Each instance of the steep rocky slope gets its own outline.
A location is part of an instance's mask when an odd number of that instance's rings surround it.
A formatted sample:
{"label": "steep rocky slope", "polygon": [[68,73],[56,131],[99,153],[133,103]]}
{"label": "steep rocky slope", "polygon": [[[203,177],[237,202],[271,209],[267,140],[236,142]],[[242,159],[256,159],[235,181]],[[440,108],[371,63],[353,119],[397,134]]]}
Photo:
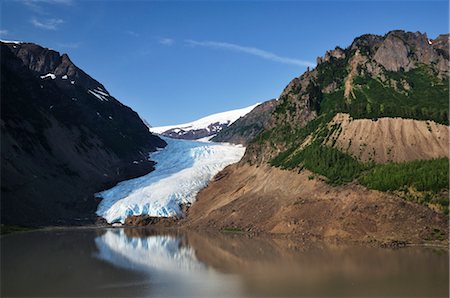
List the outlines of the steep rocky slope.
{"label": "steep rocky slope", "polygon": [[40,225],[57,224],[73,224],[89,222],[93,220],[97,203],[93,197],[93,193],[112,185],[121,180],[142,175],[152,170],[153,163],[147,160],[148,153],[165,146],[165,142],[156,136],[152,135],[137,114],[110,95],[102,85],[72,63],[68,56],[32,43],[2,43],[1,49],[1,222],[8,224]]}
{"label": "steep rocky slope", "polygon": [[279,103],[272,116],[272,126],[261,134],[258,140],[252,143],[244,160],[256,163],[267,161],[289,148],[297,146],[322,124],[329,122],[338,112],[347,113],[353,118],[376,119],[382,117],[397,117],[421,120],[431,120],[448,126],[448,35],[440,35],[436,40],[429,40],[426,34],[397,31],[390,32],[384,36],[364,35],[358,38],[346,49],[337,48],[326,53],[324,57],[319,57],[317,67],[292,80],[280,95]]}
{"label": "steep rocky slope", "polygon": [[430,121],[421,121],[412,119],[392,118],[380,118],[376,120],[368,119],[353,119],[347,114],[338,113],[329,124],[330,128],[336,125],[339,129],[334,130],[327,141],[326,145],[337,148],[341,151],[349,154],[361,161],[366,162],[386,163],[389,162],[402,162],[416,160],[425,160],[449,156],[449,126]]}
{"label": "steep rocky slope", "polygon": [[[269,121],[270,125],[250,143],[239,165],[229,167],[217,175],[215,181],[199,194],[197,203],[189,210],[189,224],[206,227],[214,225],[220,227],[229,226],[275,233],[311,233],[320,238],[332,237],[361,240],[395,238],[414,242],[447,238],[448,210],[448,111],[448,73],[448,35],[442,35],[431,41],[425,34],[395,30],[383,36],[366,35],[356,38],[350,46],[344,49],[338,47],[317,59],[317,67],[292,80],[283,91]],[[386,194],[365,187],[391,192]],[[392,161],[404,162],[395,165]]]}
{"label": "steep rocky slope", "polygon": [[219,131],[216,136],[211,139],[211,141],[218,142],[227,142],[235,144],[241,144],[246,145],[252,141],[261,131],[269,126],[269,122],[271,118],[271,115],[275,108],[278,100],[272,99],[273,100],[266,101],[255,107],[252,111],[236,120],[235,122]]}

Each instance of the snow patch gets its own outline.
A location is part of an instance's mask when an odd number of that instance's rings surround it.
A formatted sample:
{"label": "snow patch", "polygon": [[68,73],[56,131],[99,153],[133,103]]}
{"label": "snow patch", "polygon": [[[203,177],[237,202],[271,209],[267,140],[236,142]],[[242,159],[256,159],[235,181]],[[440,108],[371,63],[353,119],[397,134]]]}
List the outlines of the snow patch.
{"label": "snow patch", "polygon": [[93,91],[95,92],[106,97],[110,95],[102,89],[103,88],[97,87],[97,89]]}
{"label": "snow patch", "polygon": [[210,115],[189,123],[180,124],[176,125],[165,126],[155,127],[150,128],[150,131],[156,133],[162,133],[172,129],[178,129],[186,131],[193,130],[201,129],[205,129],[209,131],[209,126],[212,124],[225,124],[230,125],[238,119],[243,116],[244,116],[261,103],[256,104],[242,109],[237,109],[220,113]]}
{"label": "snow patch", "polygon": [[14,44],[21,44],[26,42],[20,41],[12,41],[4,40],[0,39],[0,42]]}
{"label": "snow patch", "polygon": [[126,217],[136,215],[147,215],[161,217],[182,216],[181,204],[194,203],[198,191],[205,187],[212,177],[228,165],[239,161],[244,154],[245,148],[239,145],[197,142],[199,141],[178,140],[162,137],[168,144],[163,150],[152,153],[150,158],[156,162],[155,170],[145,176],[125,181],[110,189],[97,193],[98,197],[103,198],[97,209],[97,215],[106,219],[108,223],[120,222],[124,223]]}
{"label": "snow patch", "polygon": [[39,77],[42,79],[51,78],[52,80],[56,79],[56,75],[52,73],[49,73],[47,74]]}
{"label": "snow patch", "polygon": [[66,75],[62,76],[62,78],[63,80],[67,80],[69,78],[67,77],[69,76]]}
{"label": "snow patch", "polygon": [[107,97],[108,95],[109,97],[109,95],[103,92],[96,90],[90,90],[89,88],[88,93],[89,93],[93,95],[97,98],[102,101],[109,101]]}

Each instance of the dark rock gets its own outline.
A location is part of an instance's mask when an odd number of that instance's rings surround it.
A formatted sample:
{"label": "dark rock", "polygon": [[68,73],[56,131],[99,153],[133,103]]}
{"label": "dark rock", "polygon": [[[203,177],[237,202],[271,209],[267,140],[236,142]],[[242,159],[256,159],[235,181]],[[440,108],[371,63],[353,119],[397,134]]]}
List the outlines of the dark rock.
{"label": "dark rock", "polygon": [[264,102],[256,107],[250,112],[237,120],[229,126],[222,129],[214,138],[210,139],[215,142],[227,142],[235,144],[241,144],[246,145],[252,141],[262,130],[268,127],[272,112],[273,112],[277,104],[277,99],[273,99]]}
{"label": "dark rock", "polygon": [[[96,219],[95,212],[98,200],[94,198],[94,193],[112,186],[122,180],[144,175],[152,170],[154,163],[147,160],[148,153],[165,146],[165,142],[151,133],[136,113],[110,95],[102,85],[73,64],[67,56],[31,43],[2,43],[0,44],[1,54],[1,186],[1,222],[8,224],[31,225],[62,225],[93,223]],[[48,74],[54,74],[56,78],[44,77]]]}

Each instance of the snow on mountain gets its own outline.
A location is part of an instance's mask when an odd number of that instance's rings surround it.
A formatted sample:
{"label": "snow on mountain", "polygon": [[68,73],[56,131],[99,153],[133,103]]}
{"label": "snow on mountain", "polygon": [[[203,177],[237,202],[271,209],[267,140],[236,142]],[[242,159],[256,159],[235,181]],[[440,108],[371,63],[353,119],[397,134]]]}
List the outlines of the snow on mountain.
{"label": "snow on mountain", "polygon": [[180,204],[193,202],[199,190],[206,186],[212,177],[225,167],[240,160],[245,152],[245,148],[239,145],[212,143],[164,138],[168,145],[162,150],[151,154],[150,158],[157,163],[154,171],[142,177],[125,181],[110,189],[97,193],[98,197],[103,198],[97,209],[97,215],[106,219],[110,223],[119,222],[124,223],[126,217],[136,215],[146,215],[162,217],[178,216],[182,215]]}
{"label": "snow on mountain", "polygon": [[42,79],[50,78],[54,80],[55,78],[56,80],[56,75],[52,73],[49,73],[47,74],[39,77]]}
{"label": "snow on mountain", "polygon": [[212,137],[225,127],[229,126],[239,118],[244,116],[254,109],[259,103],[245,108],[213,114],[189,123],[174,125],[155,127],[150,128],[151,132],[152,132],[175,138],[195,140],[208,137]]}
{"label": "snow on mountain", "polygon": [[0,39],[0,42],[14,44],[21,44],[26,42],[20,41],[14,41],[4,40]]}

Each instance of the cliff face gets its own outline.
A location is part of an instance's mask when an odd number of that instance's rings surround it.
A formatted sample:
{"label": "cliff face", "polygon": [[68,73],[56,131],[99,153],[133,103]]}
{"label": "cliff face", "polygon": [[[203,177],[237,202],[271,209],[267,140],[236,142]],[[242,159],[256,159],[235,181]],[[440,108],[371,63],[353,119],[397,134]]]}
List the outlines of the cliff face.
{"label": "cliff face", "polygon": [[271,115],[277,104],[277,100],[273,99],[264,102],[256,107],[251,111],[217,133],[217,135],[210,141],[219,142],[227,142],[229,143],[247,145],[264,129],[269,127],[270,123]]}
{"label": "cliff face", "polygon": [[165,142],[151,133],[135,112],[112,97],[102,85],[72,63],[66,54],[62,55],[56,52],[31,43],[1,43],[1,157],[2,161],[1,190],[1,223],[33,225],[72,224],[92,222],[97,203],[92,194],[121,180],[142,175],[152,170],[154,164],[147,160],[149,152],[165,146]]}
{"label": "cliff face", "polygon": [[313,126],[312,120],[323,122],[329,121],[337,113],[348,113],[353,118],[363,118],[376,119],[382,117],[398,117],[422,120],[429,120],[448,125],[448,91],[449,59],[448,44],[449,35],[441,35],[434,40],[428,39],[427,34],[407,32],[396,30],[388,33],[384,36],[366,35],[356,38],[350,46],[345,49],[339,48],[327,52],[324,57],[317,58],[317,67],[292,80],[279,96],[279,103],[270,120],[271,125],[249,146],[243,161],[260,164],[268,161],[295,144],[300,145],[312,131],[307,132],[303,129],[308,125]]}

